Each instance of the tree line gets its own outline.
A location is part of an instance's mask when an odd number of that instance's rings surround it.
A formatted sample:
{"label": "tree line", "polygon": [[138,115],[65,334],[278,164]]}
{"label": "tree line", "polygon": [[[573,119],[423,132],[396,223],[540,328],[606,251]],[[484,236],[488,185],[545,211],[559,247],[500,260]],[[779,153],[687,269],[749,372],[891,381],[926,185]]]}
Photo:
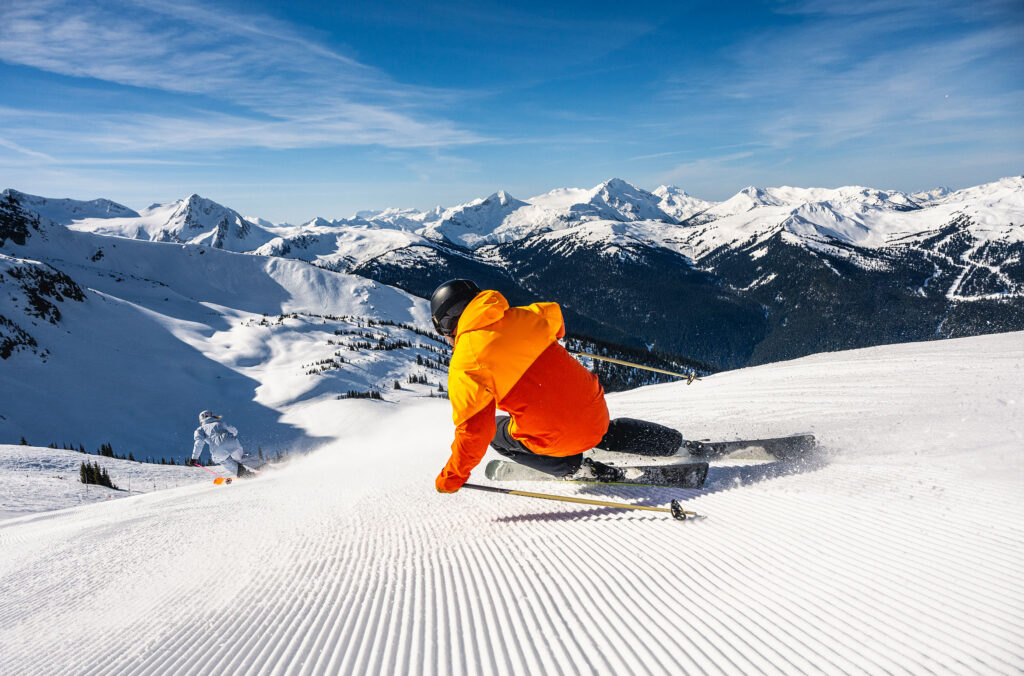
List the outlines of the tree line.
{"label": "tree line", "polygon": [[[46,446],[52,449],[60,449],[73,451],[85,454],[92,454],[117,459],[151,464],[170,465],[184,465],[184,462],[178,460],[173,457],[167,458],[162,456],[158,459],[151,456],[144,458],[136,458],[131,451],[126,454],[115,452],[110,442],[101,444],[98,450],[91,452],[86,450],[83,444],[79,444],[77,447],[73,444],[62,443],[59,447],[56,443],[52,442]],[[20,440],[20,445],[30,445],[24,436]],[[212,461],[208,461],[202,464],[207,466],[212,465]]]}

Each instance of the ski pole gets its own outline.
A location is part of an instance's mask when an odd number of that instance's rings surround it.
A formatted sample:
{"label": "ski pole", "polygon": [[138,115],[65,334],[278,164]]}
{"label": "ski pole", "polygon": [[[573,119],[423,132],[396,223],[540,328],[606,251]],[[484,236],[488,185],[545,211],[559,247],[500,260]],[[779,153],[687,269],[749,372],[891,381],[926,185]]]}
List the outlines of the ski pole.
{"label": "ski pole", "polygon": [[215,476],[219,477],[221,475],[211,470],[200,464],[196,463],[191,466],[197,467]]}
{"label": "ski pole", "polygon": [[230,480],[209,469],[205,467],[200,464],[194,464],[193,466],[199,467],[205,471],[217,477],[214,481],[215,484],[221,484],[226,482],[230,482]]}
{"label": "ski pole", "polygon": [[684,374],[656,368],[613,358],[585,352],[571,352],[573,355],[590,358],[613,363],[620,365],[631,367],[664,374],[684,379],[686,380],[688,385],[695,381],[703,380],[697,376],[694,370],[688,374]]}
{"label": "ski pole", "polygon": [[604,501],[573,497],[500,488],[469,483],[465,483],[462,487],[476,490],[565,502],[614,508],[639,510],[670,513],[676,520],[685,520],[695,518],[705,518],[695,512],[684,510],[678,500],[672,500],[669,508],[654,507],[618,502]]}

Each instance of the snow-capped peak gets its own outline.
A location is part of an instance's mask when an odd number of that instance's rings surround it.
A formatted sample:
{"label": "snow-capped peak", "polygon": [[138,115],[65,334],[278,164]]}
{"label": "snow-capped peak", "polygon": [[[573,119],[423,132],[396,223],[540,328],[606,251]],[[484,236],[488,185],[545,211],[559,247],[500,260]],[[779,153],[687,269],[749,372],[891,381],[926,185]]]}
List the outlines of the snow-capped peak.
{"label": "snow-capped peak", "polygon": [[318,216],[305,223],[303,223],[301,227],[306,228],[318,228],[333,227],[337,224],[334,222]]}
{"label": "snow-capped peak", "polygon": [[269,220],[263,218],[257,217],[245,216],[244,219],[263,228],[271,229],[293,227],[288,223],[275,223]]}
{"label": "snow-capped peak", "polygon": [[554,213],[563,221],[574,222],[597,220],[632,221],[643,220],[660,220],[672,222],[673,218],[659,207],[660,198],[621,179],[612,178],[590,189],[567,188],[557,189],[529,200],[530,204]]}
{"label": "snow-capped peak", "polygon": [[495,241],[504,241],[501,234],[496,234],[502,227],[510,215],[529,204],[512,196],[502,189],[485,198],[477,200],[446,210],[441,220],[424,228],[424,236],[435,239],[443,239],[464,246],[472,248]]}
{"label": "snow-capped peak", "polygon": [[860,186],[847,186],[836,188],[801,188],[788,186],[772,187],[748,186],[729,199],[711,207],[697,217],[700,223],[736,215],[767,207],[781,207],[795,209],[802,205],[820,203],[828,207],[853,204],[899,210],[909,210],[918,208],[918,203],[902,192],[877,190]]}
{"label": "snow-capped peak", "polygon": [[681,222],[694,215],[703,212],[715,205],[715,203],[693,197],[680,188],[670,185],[661,185],[651,193],[659,198],[659,207],[668,215]]}
{"label": "snow-capped peak", "polygon": [[684,190],[674,185],[662,184],[651,192],[662,199],[670,195],[684,196],[689,197],[688,193]]}
{"label": "snow-capped peak", "polygon": [[454,208],[450,210],[452,213],[473,210],[479,211],[482,209],[487,209],[497,207],[507,207],[511,206],[517,208],[527,203],[513,197],[503,190],[499,190],[485,198],[476,200],[471,202]]}
{"label": "snow-capped peak", "polygon": [[13,196],[24,208],[34,212],[43,218],[62,225],[68,225],[75,221],[93,218],[110,218],[139,216],[137,212],[125,206],[106,199],[96,199],[88,201],[84,201],[65,198],[49,198],[28,194],[10,188],[4,190],[2,194]]}
{"label": "snow-capped peak", "polygon": [[71,229],[105,235],[155,241],[199,244],[236,251],[252,251],[275,237],[270,232],[243,217],[237,212],[214,201],[192,192],[187,198],[164,204],[155,204],[139,213],[133,212],[123,216],[99,218],[93,217],[76,220],[70,225]]}
{"label": "snow-capped peak", "polygon": [[912,199],[919,203],[925,203],[935,201],[951,194],[952,190],[945,186],[941,186],[928,190],[924,190],[915,192],[909,195]]}
{"label": "snow-capped peak", "polygon": [[603,182],[599,187],[603,190],[611,192],[616,192],[625,193],[634,192],[640,189],[625,181],[617,177],[613,177]]}
{"label": "snow-capped peak", "polygon": [[653,194],[617,178],[612,178],[598,186],[596,194],[588,204],[598,207],[608,206],[619,218],[614,220],[672,220],[659,206],[660,198]]}
{"label": "snow-capped peak", "polygon": [[488,200],[498,199],[496,200],[503,206],[505,206],[512,202],[515,198],[511,197],[505,190],[501,190],[491,195]]}
{"label": "snow-capped peak", "polygon": [[947,193],[939,197],[938,201],[945,202],[975,199],[1003,199],[1024,192],[1024,176],[1013,176],[999,179],[999,180]]}

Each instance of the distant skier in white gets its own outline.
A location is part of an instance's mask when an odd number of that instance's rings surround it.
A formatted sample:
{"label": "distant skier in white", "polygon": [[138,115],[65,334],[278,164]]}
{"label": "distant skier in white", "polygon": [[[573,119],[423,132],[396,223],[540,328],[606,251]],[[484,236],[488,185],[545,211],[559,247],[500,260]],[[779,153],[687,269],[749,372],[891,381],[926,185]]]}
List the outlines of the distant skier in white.
{"label": "distant skier in white", "polygon": [[237,437],[238,432],[236,428],[223,422],[220,417],[208,410],[204,410],[199,415],[200,426],[195,430],[192,457],[192,462],[196,463],[200,458],[204,445],[209,444],[211,457],[213,462],[222,466],[229,472],[240,478],[254,476],[241,462],[244,455],[244,451]]}

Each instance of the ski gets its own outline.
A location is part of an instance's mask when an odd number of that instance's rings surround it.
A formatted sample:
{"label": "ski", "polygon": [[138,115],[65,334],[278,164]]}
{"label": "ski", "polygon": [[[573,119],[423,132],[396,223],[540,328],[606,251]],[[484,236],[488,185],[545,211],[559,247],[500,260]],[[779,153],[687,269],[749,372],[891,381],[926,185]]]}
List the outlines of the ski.
{"label": "ski", "polygon": [[496,481],[563,481],[577,483],[595,483],[607,485],[642,485],[691,489],[701,489],[709,468],[707,462],[637,466],[619,466],[625,473],[625,477],[615,482],[603,482],[595,479],[559,478],[511,461],[493,460],[486,465],[485,473],[487,478]]}
{"label": "ski", "polygon": [[234,481],[241,480],[247,480],[255,478],[255,475],[250,475],[246,476],[226,477],[219,477],[213,480],[213,483],[219,485],[230,484]]}
{"label": "ski", "polygon": [[690,455],[702,458],[720,458],[727,456],[739,458],[741,454],[755,457],[769,455],[775,460],[791,460],[802,457],[815,448],[816,442],[814,435],[805,434],[784,437],[752,440],[720,441],[685,441],[683,447]]}

